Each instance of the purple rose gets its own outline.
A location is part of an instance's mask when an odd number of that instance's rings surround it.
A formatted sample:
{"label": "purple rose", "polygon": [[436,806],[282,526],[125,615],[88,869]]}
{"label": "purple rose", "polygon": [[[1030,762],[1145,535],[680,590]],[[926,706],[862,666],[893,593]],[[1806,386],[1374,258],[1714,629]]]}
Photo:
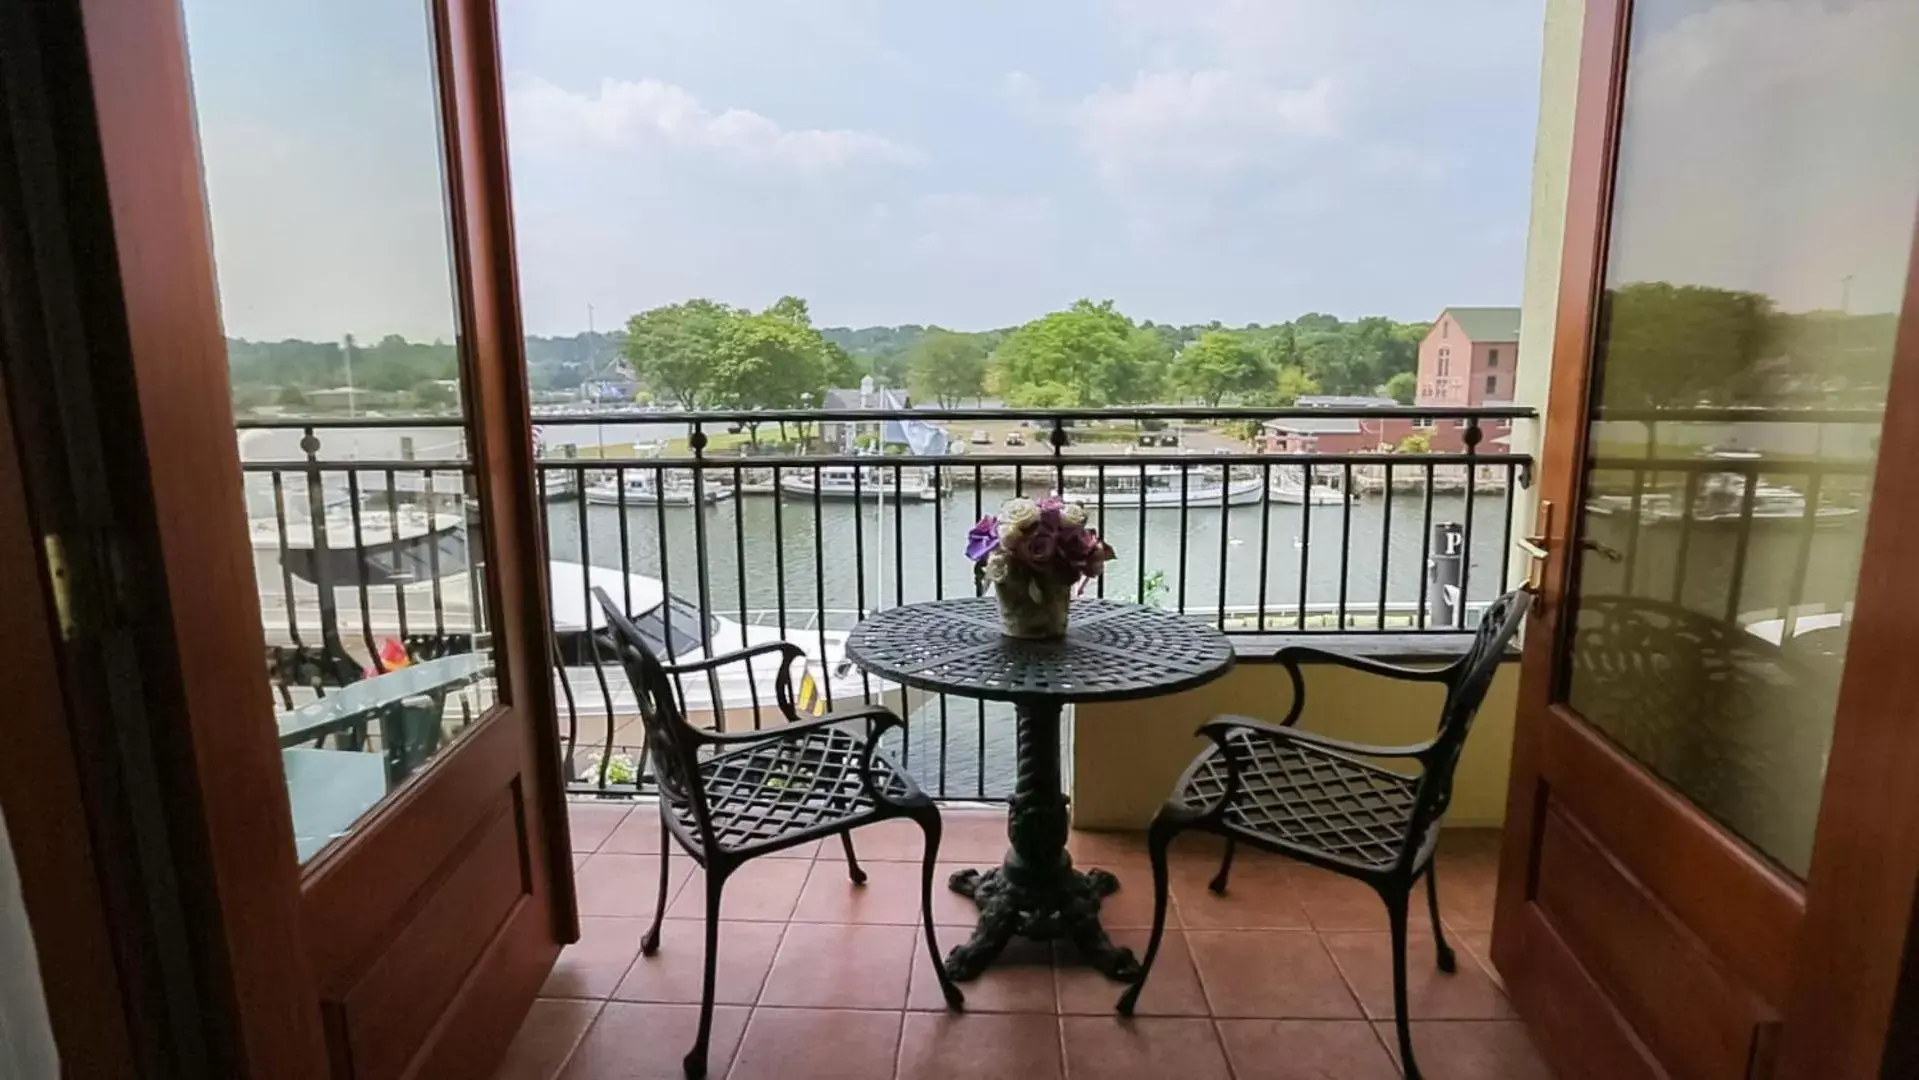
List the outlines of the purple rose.
{"label": "purple rose", "polygon": [[999,547],[998,524],[996,517],[989,515],[982,518],[969,532],[965,554],[969,560],[977,563],[983,560]]}
{"label": "purple rose", "polygon": [[1028,532],[1021,545],[1021,556],[1026,562],[1037,566],[1053,558],[1060,549],[1060,533],[1056,524],[1049,523],[1043,515],[1041,521]]}

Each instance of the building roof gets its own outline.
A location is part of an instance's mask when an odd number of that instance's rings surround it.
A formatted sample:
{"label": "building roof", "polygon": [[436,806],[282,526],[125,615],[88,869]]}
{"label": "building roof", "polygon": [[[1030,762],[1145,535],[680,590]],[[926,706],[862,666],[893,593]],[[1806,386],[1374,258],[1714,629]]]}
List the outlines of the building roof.
{"label": "building roof", "polygon": [[1267,420],[1261,425],[1264,429],[1275,432],[1297,434],[1358,434],[1362,432],[1361,420],[1354,418],[1329,417],[1288,417]]}
{"label": "building roof", "polygon": [[904,389],[880,387],[863,404],[860,390],[856,388],[833,388],[825,391],[822,407],[829,410],[896,409],[908,408],[908,395]]}
{"label": "building roof", "polygon": [[1394,407],[1400,404],[1392,398],[1377,396],[1351,395],[1300,395],[1294,403],[1299,407],[1326,407],[1349,408]]}
{"label": "building roof", "polygon": [[1450,314],[1468,339],[1478,342],[1516,342],[1519,338],[1521,311],[1520,307],[1448,307],[1441,315]]}

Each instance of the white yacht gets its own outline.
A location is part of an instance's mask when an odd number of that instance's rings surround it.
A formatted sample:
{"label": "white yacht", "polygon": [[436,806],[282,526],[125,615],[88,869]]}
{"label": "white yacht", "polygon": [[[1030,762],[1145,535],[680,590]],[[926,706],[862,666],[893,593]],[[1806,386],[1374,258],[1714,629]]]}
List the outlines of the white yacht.
{"label": "white yacht", "polygon": [[1053,494],[1092,507],[1102,505],[1108,509],[1132,507],[1177,508],[1183,503],[1192,508],[1226,505],[1246,505],[1260,502],[1264,481],[1257,475],[1238,477],[1218,466],[1147,464],[1142,465],[1068,466],[1062,470],[1063,485]]}
{"label": "white yacht", "polygon": [[937,493],[928,481],[924,467],[860,466],[823,466],[815,470],[789,469],[783,472],[779,483],[783,494],[810,499],[839,500],[934,501]]}
{"label": "white yacht", "polygon": [[663,504],[673,506],[690,506],[698,502],[710,505],[732,498],[736,492],[732,486],[713,477],[703,477],[697,485],[689,471],[667,471],[662,484],[656,471],[648,468],[628,468],[590,481],[583,490],[586,502],[604,505],[653,506]]}
{"label": "white yacht", "polygon": [[[1685,520],[1705,524],[1736,524],[1746,519],[1746,476],[1724,473],[1706,476],[1699,485],[1689,514],[1682,505],[1684,497],[1665,491],[1644,491],[1638,497],[1638,520],[1645,525],[1675,525]],[[1806,496],[1798,488],[1754,478],[1750,519],[1754,525],[1800,523],[1808,518]],[[1588,512],[1600,516],[1629,516],[1633,511],[1633,495],[1612,493],[1593,496],[1587,500]],[[1858,517],[1858,508],[1821,504],[1809,515],[1815,527],[1834,526]]]}
{"label": "white yacht", "polygon": [[1308,503],[1315,505],[1339,504],[1347,500],[1347,494],[1336,488],[1320,483],[1307,483],[1304,469],[1299,466],[1280,465],[1272,467],[1270,483],[1271,498],[1273,502],[1296,505]]}

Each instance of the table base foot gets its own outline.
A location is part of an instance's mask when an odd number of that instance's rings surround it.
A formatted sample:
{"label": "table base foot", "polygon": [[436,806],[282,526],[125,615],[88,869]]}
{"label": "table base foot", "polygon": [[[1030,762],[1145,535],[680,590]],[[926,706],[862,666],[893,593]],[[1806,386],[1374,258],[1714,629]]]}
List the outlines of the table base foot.
{"label": "table base foot", "polygon": [[1107,870],[1066,871],[1054,881],[1036,885],[1017,883],[1002,867],[984,871],[969,869],[957,872],[948,880],[951,890],[974,900],[979,907],[979,920],[973,938],[950,951],[944,965],[954,981],[968,981],[980,975],[997,957],[1014,934],[1041,941],[1071,940],[1091,967],[1116,980],[1129,981],[1137,977],[1140,965],[1130,949],[1113,944],[1099,922],[1101,899],[1117,890],[1119,881]]}

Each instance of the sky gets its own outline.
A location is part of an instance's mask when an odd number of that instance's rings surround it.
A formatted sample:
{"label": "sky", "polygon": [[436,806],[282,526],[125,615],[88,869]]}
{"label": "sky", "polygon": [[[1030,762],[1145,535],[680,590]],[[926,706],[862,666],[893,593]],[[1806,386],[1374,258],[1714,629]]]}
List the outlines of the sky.
{"label": "sky", "polygon": [[[697,296],[758,308],[789,292],[807,298],[820,325],[931,323],[970,330],[1015,324],[1082,297],[1111,298],[1137,319],[1274,323],[1311,310],[1428,319],[1446,304],[1518,304],[1538,95],[1543,0],[1065,0],[931,4],[853,0],[499,0],[524,320],[529,333],[560,334],[613,326],[644,308]],[[226,327],[233,337],[448,336],[454,333],[425,6],[382,0],[185,0]]]}

